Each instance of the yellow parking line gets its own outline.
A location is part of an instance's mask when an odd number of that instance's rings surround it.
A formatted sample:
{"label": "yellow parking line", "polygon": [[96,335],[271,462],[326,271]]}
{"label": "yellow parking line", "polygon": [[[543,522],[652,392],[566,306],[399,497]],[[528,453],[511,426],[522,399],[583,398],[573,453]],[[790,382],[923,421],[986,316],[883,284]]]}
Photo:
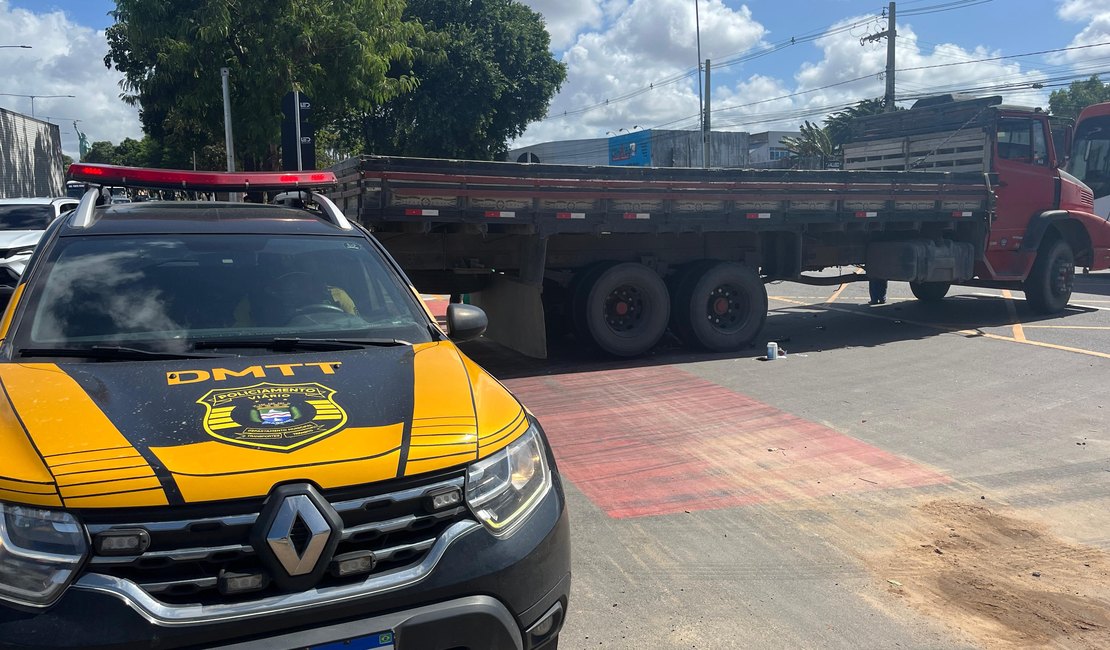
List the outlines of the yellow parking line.
{"label": "yellow parking line", "polygon": [[1090,330],[1110,330],[1110,326],[1089,326],[1067,325],[1037,325],[1025,324],[1024,328],[1043,329],[1059,329]]}
{"label": "yellow parking line", "polygon": [[1003,288],[1002,295],[1005,300],[1006,307],[1012,323],[1013,338],[1019,341],[1026,341],[1026,339],[1022,325],[1018,318],[1011,291]]}
{"label": "yellow parking line", "polygon": [[[768,299],[799,300],[819,300],[819,298],[812,296],[772,295],[768,294]],[[850,300],[859,300],[866,301],[870,298],[866,296],[841,296],[837,299]],[[812,303],[814,304],[822,304],[820,303]],[[810,303],[803,303],[806,304],[812,304]]]}
{"label": "yellow parking line", "polygon": [[1101,358],[1110,359],[1110,354],[1078,348],[1009,337],[985,332],[975,329],[963,329],[959,330],[944,326],[901,318],[895,318],[876,313],[871,310],[867,311],[831,305],[826,306],[819,303],[808,303],[779,297],[773,299],[796,305],[846,313],[864,317],[895,321],[942,331],[948,333],[958,334],[968,337],[978,337],[1011,342],[1086,355]]}
{"label": "yellow parking line", "polygon": [[839,285],[839,286],[827,300],[824,304],[830,304],[836,301],[845,288],[848,286],[845,282]]}
{"label": "yellow parking line", "polygon": [[998,335],[986,333],[981,333],[981,336],[998,340],[1008,341],[1052,349],[1082,354],[1101,358],[1110,359],[1110,353],[1105,353],[1088,350],[1085,349],[1027,340],[1018,340],[1014,338]]}

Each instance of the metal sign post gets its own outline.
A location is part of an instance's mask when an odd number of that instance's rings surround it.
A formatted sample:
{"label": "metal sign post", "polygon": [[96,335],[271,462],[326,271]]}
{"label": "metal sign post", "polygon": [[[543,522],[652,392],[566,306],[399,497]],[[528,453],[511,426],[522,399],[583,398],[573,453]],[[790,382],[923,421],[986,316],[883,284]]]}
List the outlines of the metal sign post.
{"label": "metal sign post", "polygon": [[297,171],[303,170],[303,164],[301,120],[301,107],[300,90],[294,90],[294,114],[296,142],[297,144],[296,149]]}
{"label": "metal sign post", "polygon": [[231,117],[230,95],[229,86],[229,69],[224,66],[221,70],[224,112],[225,132],[225,144],[227,159],[227,172],[235,172],[235,158],[233,140]]}

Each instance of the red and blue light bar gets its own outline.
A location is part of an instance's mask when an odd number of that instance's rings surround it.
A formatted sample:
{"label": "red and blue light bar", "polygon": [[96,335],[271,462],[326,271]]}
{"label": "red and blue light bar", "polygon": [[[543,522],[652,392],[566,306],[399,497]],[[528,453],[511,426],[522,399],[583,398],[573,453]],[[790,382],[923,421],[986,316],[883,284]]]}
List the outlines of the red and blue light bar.
{"label": "red and blue light bar", "polygon": [[105,186],[200,191],[229,192],[234,191],[265,191],[333,187],[338,184],[334,173],[327,171],[272,172],[220,172],[156,169],[99,164],[74,163],[70,166],[68,176],[70,180]]}

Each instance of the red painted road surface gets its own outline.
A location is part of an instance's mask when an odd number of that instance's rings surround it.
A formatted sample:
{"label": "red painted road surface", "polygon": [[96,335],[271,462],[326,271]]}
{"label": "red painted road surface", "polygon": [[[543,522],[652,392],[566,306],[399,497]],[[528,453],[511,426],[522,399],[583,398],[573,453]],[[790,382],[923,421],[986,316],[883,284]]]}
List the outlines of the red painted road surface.
{"label": "red painted road surface", "polygon": [[563,475],[609,516],[619,518],[658,515],[804,499],[883,489],[920,487],[949,481],[943,474],[823,426],[792,415],[672,367],[663,366],[512,379],[506,383],[543,422]]}

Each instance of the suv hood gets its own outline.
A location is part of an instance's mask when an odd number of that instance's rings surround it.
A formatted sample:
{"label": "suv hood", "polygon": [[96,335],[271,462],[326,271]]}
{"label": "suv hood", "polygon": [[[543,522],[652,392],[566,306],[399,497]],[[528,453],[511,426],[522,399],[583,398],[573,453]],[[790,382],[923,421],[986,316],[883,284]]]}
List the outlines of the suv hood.
{"label": "suv hood", "polygon": [[84,508],[123,507],[205,502],[265,496],[278,482],[310,481],[325,489],[371,483],[459,466],[499,450],[528,429],[528,421],[522,406],[507,390],[447,341],[419,345],[340,352],[143,362],[0,364],[0,447],[6,460],[0,468],[0,499],[38,505]]}
{"label": "suv hood", "polygon": [[8,257],[2,253],[8,249],[19,248],[36,245],[41,238],[44,231],[40,230],[0,230],[0,257]]}

